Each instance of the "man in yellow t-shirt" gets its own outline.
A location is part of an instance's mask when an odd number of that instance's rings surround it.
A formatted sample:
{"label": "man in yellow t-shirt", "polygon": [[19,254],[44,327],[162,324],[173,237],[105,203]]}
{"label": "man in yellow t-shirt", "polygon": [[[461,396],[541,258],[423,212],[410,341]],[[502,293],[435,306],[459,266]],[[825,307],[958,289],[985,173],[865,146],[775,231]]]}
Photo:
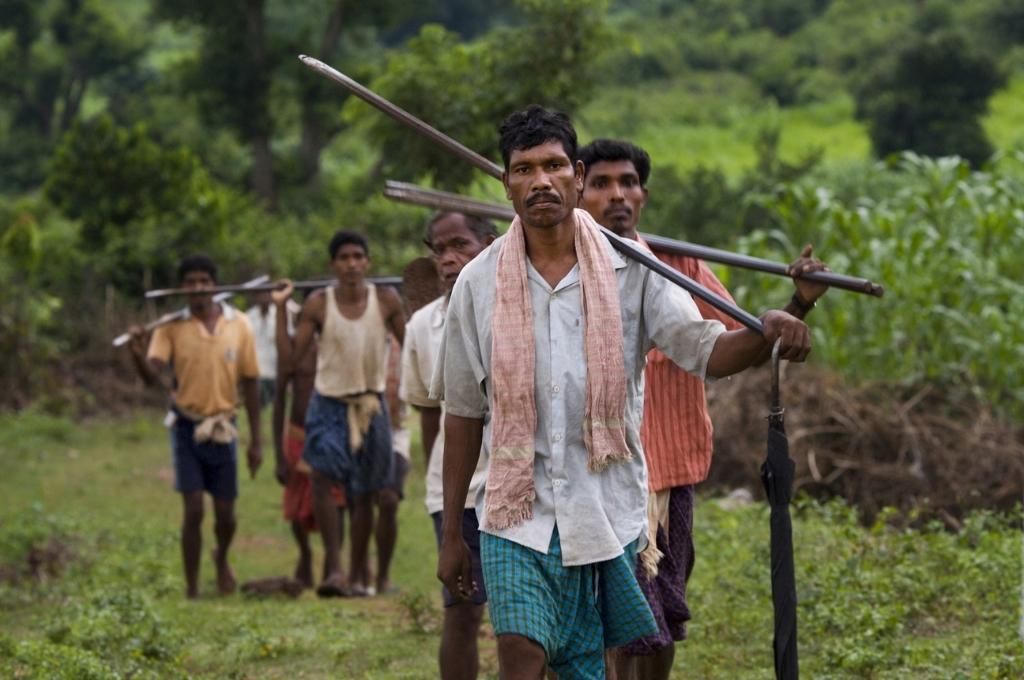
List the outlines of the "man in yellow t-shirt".
{"label": "man in yellow t-shirt", "polygon": [[247,455],[250,472],[253,476],[261,463],[259,373],[253,333],[247,317],[228,305],[215,303],[210,294],[200,292],[216,285],[217,271],[212,259],[200,254],[183,258],[178,271],[180,286],[198,291],[188,296],[188,317],[156,329],[146,352],[145,333],[139,328],[133,329],[132,355],[139,373],[149,385],[164,385],[162,378],[167,366],[173,367],[172,409],[170,421],[176,490],[182,495],[184,515],[181,540],[188,598],[197,598],[205,491],[213,497],[217,546],[213,553],[219,590],[223,595],[235,591],[236,583],[226,557],[236,526],[234,504],[238,494],[235,415],[238,398],[238,385],[241,381],[250,430],[250,441]]}

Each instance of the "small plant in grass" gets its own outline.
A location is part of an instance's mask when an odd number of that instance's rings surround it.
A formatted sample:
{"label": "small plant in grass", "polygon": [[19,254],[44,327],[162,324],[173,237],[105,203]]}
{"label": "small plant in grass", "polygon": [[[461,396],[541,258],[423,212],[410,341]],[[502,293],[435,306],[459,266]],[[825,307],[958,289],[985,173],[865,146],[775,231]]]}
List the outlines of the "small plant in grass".
{"label": "small plant in grass", "polygon": [[25,680],[118,680],[121,676],[111,668],[95,653],[74,647],[53,644],[46,641],[28,640],[17,642],[4,637],[0,639],[0,676]]}
{"label": "small plant in grass", "polygon": [[430,634],[439,630],[438,615],[435,602],[422,591],[416,590],[403,595],[399,601],[410,631],[420,634]]}
{"label": "small plant in grass", "polygon": [[108,589],[99,590],[84,598],[66,605],[59,610],[47,633],[47,639],[55,645],[82,649],[103,657],[117,673],[133,677],[163,675],[175,672],[185,639],[155,613],[148,598],[138,592],[117,584],[112,584]]}

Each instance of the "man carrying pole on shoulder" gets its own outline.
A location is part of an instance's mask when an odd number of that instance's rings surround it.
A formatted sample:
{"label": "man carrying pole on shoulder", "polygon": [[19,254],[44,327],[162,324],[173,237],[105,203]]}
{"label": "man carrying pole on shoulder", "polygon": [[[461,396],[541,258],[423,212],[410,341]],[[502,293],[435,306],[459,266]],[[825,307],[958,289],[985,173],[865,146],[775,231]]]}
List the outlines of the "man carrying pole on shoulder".
{"label": "man carrying pole on shoulder", "polygon": [[[427,225],[425,242],[435,258],[446,288],[446,293],[414,313],[408,323],[402,361],[401,398],[419,410],[423,448],[427,459],[426,504],[434,524],[435,533],[440,546],[443,502],[442,466],[445,437],[441,428],[443,402],[430,398],[429,387],[444,334],[448,298],[462,269],[498,237],[497,227],[488,220],[455,212],[440,212]],[[473,578],[478,587],[468,599],[458,598],[445,587],[442,593],[445,607],[439,657],[441,680],[472,680],[478,676],[479,659],[477,642],[486,596],[480,564],[479,528],[475,507],[475,498],[485,479],[484,460],[482,456],[469,483],[468,496],[459,520],[462,536],[470,550]]]}
{"label": "man carrying pole on shoulder", "polygon": [[655,620],[634,576],[635,556],[647,534],[647,476],[639,437],[646,352],[655,345],[697,377],[731,375],[751,365],[779,339],[783,358],[802,361],[811,348],[807,326],[787,313],[773,310],[761,316],[763,335],[747,328],[728,332],[720,322],[702,319],[691,297],[634,260],[626,260],[613,249],[587,211],[575,210],[583,184],[583,164],[576,161],[576,134],[566,115],[534,107],[512,114],[500,127],[504,186],[517,214],[508,233],[465,267],[452,291],[432,394],[445,404],[444,503],[438,578],[458,597],[469,598],[475,589],[471,555],[461,532],[466,496],[482,450],[488,461],[487,480],[476,504],[481,521],[481,559],[502,678],[538,680],[548,666],[564,680],[605,678],[604,650],[657,632]]}
{"label": "man carrying pole on shoulder", "polygon": [[[706,479],[712,457],[712,423],[708,414],[703,383],[674,364],[665,354],[655,349],[648,354],[644,388],[644,414],[640,433],[649,474],[649,538],[662,556],[657,564],[638,565],[637,578],[659,625],[657,634],[640,638],[612,654],[615,680],[666,680],[670,677],[676,642],[685,639],[690,612],[686,599],[686,586],[694,564],[693,525],[694,485]],[[577,157],[584,165],[584,187],[581,204],[598,222],[622,237],[639,241],[638,225],[648,197],[647,183],[651,168],[650,158],[643,149],[624,141],[599,139],[581,148]],[[690,257],[658,255],[659,259],[731,302],[730,294],[702,261]],[[797,277],[796,290],[784,311],[801,319],[828,287]],[[822,263],[812,258],[809,245],[790,267],[792,276],[826,269]],[[729,329],[738,329],[740,324],[699,299],[694,300],[703,318],[720,320]]]}
{"label": "man carrying pole on shoulder", "polygon": [[[303,459],[312,469],[314,511],[324,543],[327,572],[316,592],[323,597],[368,594],[368,543],[373,530],[373,500],[379,491],[393,487],[394,464],[389,421],[385,399],[389,331],[401,343],[404,338],[405,318],[401,300],[392,288],[375,286],[365,280],[370,261],[369,244],[363,235],[348,231],[338,231],[328,245],[331,266],[337,278],[337,285],[313,293],[304,303],[293,342],[278,333],[278,351],[282,364],[292,370],[298,358],[304,356],[319,333],[315,389],[307,411]],[[341,571],[338,515],[331,491],[333,483],[343,483],[350,512],[351,564],[347,583]],[[281,306],[291,293],[290,284],[276,299]]]}
{"label": "man carrying pole on shoulder", "polygon": [[[301,461],[305,440],[305,418],[314,387],[317,361],[316,341],[313,341],[304,355],[296,357],[286,366],[279,356],[272,416],[272,428],[276,463],[274,476],[284,488],[282,500],[284,519],[290,523],[299,552],[299,557],[293,577],[306,588],[312,588],[314,584],[312,557],[308,534],[318,529],[315,516],[310,468]],[[276,290],[271,294],[275,310],[286,310],[288,313],[275,313],[275,348],[282,343],[290,343],[294,332],[294,322],[302,309],[290,299],[290,290]],[[340,519],[337,523],[339,548],[344,542],[344,520],[345,496],[341,488],[335,485],[330,490]],[[287,408],[289,386],[292,394],[290,408]],[[325,558],[323,578],[327,576],[328,566]],[[294,316],[291,307],[294,303],[296,308]]]}
{"label": "man carrying pole on shoulder", "polygon": [[[236,527],[234,506],[238,493],[235,415],[238,399],[237,385],[241,382],[250,431],[250,441],[247,455],[250,473],[254,476],[261,463],[259,374],[253,334],[246,316],[225,303],[217,304],[205,290],[216,285],[217,269],[211,258],[197,254],[182,259],[178,271],[180,286],[196,290],[188,296],[188,317],[155,329],[146,351],[145,331],[136,327],[130,347],[137,370],[148,385],[160,385],[172,392],[173,406],[168,418],[171,430],[176,489],[183,497],[183,516],[181,543],[188,599],[197,598],[205,491],[213,497],[217,548],[213,552],[220,594],[234,593],[236,581],[228,562],[228,552]],[[172,365],[175,379],[173,391],[163,380],[164,370]]]}

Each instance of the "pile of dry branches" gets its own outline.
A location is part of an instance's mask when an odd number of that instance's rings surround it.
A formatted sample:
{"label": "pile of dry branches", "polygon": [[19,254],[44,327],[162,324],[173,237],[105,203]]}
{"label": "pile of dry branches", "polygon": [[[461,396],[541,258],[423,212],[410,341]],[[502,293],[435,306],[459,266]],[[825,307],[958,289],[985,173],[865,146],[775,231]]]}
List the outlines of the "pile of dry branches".
{"label": "pile of dry branches", "polygon": [[[937,517],[956,529],[963,514],[977,508],[1008,510],[1024,498],[1024,426],[998,419],[989,405],[973,396],[968,390],[945,391],[932,385],[911,389],[888,385],[847,386],[837,377],[810,365],[783,366],[782,393],[791,456],[796,464],[795,489],[819,498],[842,497],[858,507],[865,521],[871,521],[883,507],[920,511],[922,517]],[[765,455],[766,422],[770,393],[770,370],[764,367],[709,387],[709,403],[716,430],[714,461],[706,488],[732,489],[740,486],[760,492],[759,466]]]}

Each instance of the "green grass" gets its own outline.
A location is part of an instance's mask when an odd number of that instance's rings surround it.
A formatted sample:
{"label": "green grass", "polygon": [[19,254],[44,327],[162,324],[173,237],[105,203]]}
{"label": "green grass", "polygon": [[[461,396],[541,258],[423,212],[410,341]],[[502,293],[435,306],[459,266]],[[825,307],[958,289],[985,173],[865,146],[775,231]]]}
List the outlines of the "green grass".
{"label": "green grass", "polygon": [[865,128],[853,118],[853,101],[845,94],[829,100],[798,107],[780,108],[771,100],[761,97],[747,78],[731,73],[703,73],[695,72],[677,80],[660,83],[645,83],[639,88],[617,87],[601,90],[579,115],[577,123],[583,143],[595,137],[624,137],[647,149],[656,165],[673,165],[680,170],[687,170],[701,164],[719,167],[730,177],[736,178],[755,163],[754,143],[761,130],[778,126],[782,129],[781,150],[786,158],[798,158],[822,147],[826,163],[840,163],[867,158],[871,151]]}
{"label": "green grass", "polygon": [[1005,151],[1021,148],[1024,144],[1024,74],[1016,74],[1009,81],[1006,87],[995,94],[990,101],[990,110],[983,122],[986,131],[996,148]]}
{"label": "green grass", "polygon": [[[0,417],[0,464],[5,472],[0,485],[0,566],[22,559],[28,548],[60,536],[79,555],[66,574],[37,585],[0,586],[0,676],[27,678],[189,677],[210,678],[434,678],[440,608],[436,582],[434,538],[423,507],[423,467],[417,464],[410,476],[393,575],[404,593],[393,597],[323,602],[308,594],[295,601],[215,597],[210,563],[203,562],[203,597],[197,604],[184,601],[176,536],[180,502],[170,490],[167,441],[157,413],[143,412],[131,418],[80,424],[34,415]],[[932,527],[917,531],[857,526],[853,512],[838,503],[822,506],[801,501],[795,512],[802,668],[806,678],[1019,677],[1024,673],[1024,656],[1018,636],[1022,544],[1016,523],[984,514],[971,517],[958,535]],[[694,614],[689,641],[679,646],[676,665],[678,678],[772,678],[767,512],[761,503],[731,510],[705,498],[698,506],[696,529],[698,560],[689,600]],[[287,527],[280,517],[280,491],[266,467],[255,481],[243,480],[233,564],[240,580],[289,573],[295,554]],[[481,641],[485,677],[497,677],[493,642],[486,633]]]}

